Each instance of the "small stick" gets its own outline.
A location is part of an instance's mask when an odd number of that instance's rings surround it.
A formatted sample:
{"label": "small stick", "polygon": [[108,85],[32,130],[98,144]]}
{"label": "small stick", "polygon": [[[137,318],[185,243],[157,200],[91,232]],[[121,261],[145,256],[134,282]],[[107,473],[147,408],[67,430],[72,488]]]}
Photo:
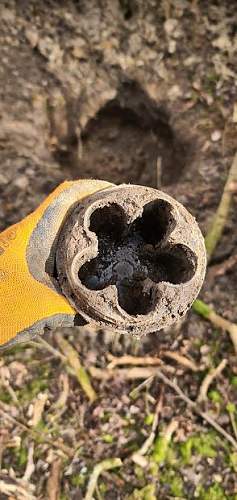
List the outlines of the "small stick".
{"label": "small stick", "polygon": [[160,358],[156,357],[148,356],[140,357],[136,356],[126,355],[118,357],[114,356],[109,353],[108,354],[107,356],[110,361],[111,362],[107,365],[107,369],[113,369],[117,366],[122,365],[127,365],[125,364],[138,366],[140,365],[144,366],[151,365],[159,365],[163,364],[163,362]]}
{"label": "small stick", "polygon": [[151,384],[155,377],[156,376],[152,375],[149,377],[136,387],[129,393],[129,397],[133,399],[135,399],[137,398],[139,393],[144,387],[148,387]]}
{"label": "small stick", "polygon": [[227,331],[230,335],[236,354],[237,352],[237,324],[231,322],[225,319],[221,316],[216,313],[212,308],[199,299],[196,299],[192,307],[195,312],[209,321],[215,326],[222,329]]}
{"label": "small stick", "polygon": [[69,394],[70,389],[69,385],[69,381],[68,374],[66,373],[61,373],[59,379],[60,386],[62,386],[62,390],[59,395],[58,399],[51,405],[51,411],[49,415],[48,414],[48,418],[50,418],[50,422],[53,423],[59,419],[65,412],[67,409],[67,402]]}
{"label": "small stick", "polygon": [[[106,380],[110,380],[114,377],[119,378],[117,377],[123,378],[129,380],[142,379],[146,379],[152,376],[155,376],[157,372],[157,367],[138,367],[110,370],[102,369],[92,366],[88,368],[90,374],[93,378],[106,381]],[[165,365],[164,368],[173,373],[173,370],[169,370]]]}
{"label": "small stick", "polygon": [[34,459],[34,443],[32,442],[29,447],[27,463],[24,475],[22,479],[28,482],[30,479],[33,473],[34,473],[35,467],[33,457]]}
{"label": "small stick", "polygon": [[[137,452],[133,453],[132,458],[132,460],[136,463],[143,463],[139,460],[141,455],[142,456],[146,455],[148,451],[151,447],[155,439],[156,435],[156,431],[158,426],[159,420],[163,405],[164,387],[162,387],[161,393],[155,409],[154,419],[152,425],[151,433],[150,434],[141,447]],[[145,461],[144,464],[145,466]]]}
{"label": "small stick", "polygon": [[197,403],[192,400],[188,397],[185,394],[181,389],[175,382],[171,380],[163,374],[158,368],[156,373],[157,377],[161,379],[164,383],[170,387],[179,395],[181,399],[187,403],[187,405],[193,408],[194,412],[200,416],[206,421],[214,428],[232,444],[232,445],[237,451],[237,441],[226,431],[207,413],[202,411],[198,408]]}
{"label": "small stick", "polygon": [[109,459],[106,459],[96,465],[94,468],[89,481],[86,494],[84,500],[92,500],[97,483],[99,477],[102,472],[122,466],[122,462],[120,458],[113,458]]}
{"label": "small stick", "polygon": [[237,427],[235,417],[235,405],[234,405],[231,403],[230,402],[227,406],[227,409],[229,416],[232,427],[236,438],[237,440]]}
{"label": "small stick", "polygon": [[223,359],[220,363],[215,369],[211,369],[202,382],[197,400],[199,402],[201,402],[207,400],[207,394],[210,386],[215,378],[219,376],[226,366],[227,364],[227,360]]}
{"label": "small stick", "polygon": [[231,206],[232,196],[233,193],[236,189],[235,185],[237,182],[237,153],[236,153],[233,160],[224,188],[220,203],[215,214],[210,228],[205,239],[205,241],[208,258],[210,260],[223,233],[224,228],[226,224]]}
{"label": "small stick", "polygon": [[39,393],[34,403],[33,410],[33,414],[31,419],[29,420],[28,425],[32,427],[36,427],[40,421],[42,417],[46,403],[48,399],[48,393]]}
{"label": "small stick", "polygon": [[3,406],[1,400],[0,402],[0,414],[6,419],[18,426],[19,426],[30,435],[34,439],[39,439],[43,441],[41,442],[48,444],[53,447],[60,449],[66,456],[73,457],[74,453],[74,451],[69,447],[60,442],[60,441],[46,437],[41,433],[35,429],[32,429],[20,421],[10,415],[5,411],[5,407]]}
{"label": "small stick", "polygon": [[[117,366],[122,365],[127,365],[125,364],[138,366],[140,365],[143,366],[151,365],[149,366],[161,365],[165,365],[164,361],[156,356],[149,356],[139,357],[135,356],[127,355],[116,357],[110,354],[106,355],[111,362],[107,365],[107,369],[113,369]],[[198,366],[191,360],[179,353],[167,350],[162,352],[163,356],[174,360],[185,367],[194,371],[199,371]]]}
{"label": "small stick", "polygon": [[10,500],[14,499],[25,500],[37,500],[36,496],[28,490],[33,490],[32,485],[26,484],[20,480],[9,478],[9,476],[6,476],[6,481],[12,481],[10,482],[5,482],[1,477],[0,482],[0,490],[1,496],[2,498],[6,496]]}
{"label": "small stick", "polygon": [[52,463],[47,483],[47,488],[48,500],[59,500],[60,490],[60,478],[61,474],[62,462],[61,458],[56,458]]}
{"label": "small stick", "polygon": [[167,351],[162,352],[162,356],[163,355],[178,362],[180,364],[189,369],[190,369],[195,372],[199,371],[199,368],[194,362],[183,355],[179,353],[167,350]]}
{"label": "small stick", "polygon": [[32,345],[39,348],[43,348],[42,347],[48,351],[55,356],[59,358],[64,362],[68,361],[67,360],[66,356],[56,349],[51,345],[44,339],[41,337],[37,337],[38,341],[39,342],[31,341],[30,344]]}
{"label": "small stick", "polygon": [[78,381],[88,398],[90,402],[94,402],[97,397],[96,393],[91,385],[89,377],[87,373],[80,363],[79,357],[77,351],[68,343],[66,339],[61,336],[62,335],[56,333],[55,337],[58,344],[60,348],[63,352],[67,359],[67,363],[74,371],[76,377]]}

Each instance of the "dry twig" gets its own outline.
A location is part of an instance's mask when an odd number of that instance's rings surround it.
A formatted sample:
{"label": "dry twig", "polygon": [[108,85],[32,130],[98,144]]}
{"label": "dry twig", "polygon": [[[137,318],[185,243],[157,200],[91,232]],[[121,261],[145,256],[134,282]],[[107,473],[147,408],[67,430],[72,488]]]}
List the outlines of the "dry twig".
{"label": "dry twig", "polygon": [[166,357],[174,360],[178,363],[184,366],[185,368],[190,369],[195,372],[199,371],[199,367],[196,365],[194,361],[177,352],[169,351],[168,350],[161,353]]}
{"label": "dry twig", "polygon": [[27,463],[24,475],[22,479],[27,482],[28,481],[29,481],[33,473],[34,473],[35,467],[33,457],[34,459],[34,443],[32,442],[29,447]]}
{"label": "dry twig", "polygon": [[[156,375],[157,371],[157,367],[138,367],[110,370],[102,369],[92,366],[88,368],[90,373],[93,378],[106,381],[114,377],[118,378],[123,378],[128,380],[145,379]],[[170,366],[171,370],[165,366],[163,367],[169,371],[174,372]]]}
{"label": "dry twig", "polygon": [[35,489],[34,485],[28,483],[20,479],[12,478],[9,476],[2,474],[0,476],[0,493],[2,498],[6,496],[10,500],[36,500],[36,496],[33,493],[34,489]]}
{"label": "dry twig", "polygon": [[108,352],[107,357],[110,362],[107,366],[107,369],[110,370],[114,369],[116,366],[123,365],[131,365],[140,366],[138,365],[145,366],[149,365],[151,366],[162,365],[163,361],[159,358],[155,356],[144,356],[140,357],[136,356],[126,355],[118,357],[114,356],[109,353]]}
{"label": "dry twig", "polygon": [[56,421],[64,414],[67,409],[67,402],[69,394],[69,381],[68,374],[66,373],[61,373],[59,379],[59,383],[62,388],[62,389],[57,400],[51,405],[51,412],[48,416],[48,420],[49,418],[51,423],[52,423]]}
{"label": "dry twig", "polygon": [[[165,365],[164,361],[156,356],[136,356],[126,355],[118,357],[111,355],[109,352],[107,356],[110,362],[107,366],[107,370],[111,370],[118,366],[123,365],[148,366]],[[181,354],[177,352],[169,351],[162,351],[162,356],[169,358],[174,360],[185,367],[194,371],[199,371],[198,366],[191,360]]]}
{"label": "dry twig", "polygon": [[104,471],[110,470],[115,468],[118,467],[122,466],[122,462],[120,458],[109,458],[111,459],[106,459],[96,465],[94,468],[89,481],[86,494],[84,500],[92,500],[99,476]]}
{"label": "dry twig", "polygon": [[48,394],[46,393],[40,393],[38,394],[33,406],[33,413],[32,417],[28,423],[31,427],[36,427],[40,421],[42,417],[43,412],[48,398]]}
{"label": "dry twig", "polygon": [[62,462],[61,458],[57,458],[52,462],[50,472],[47,483],[47,490],[48,500],[59,500],[60,494],[60,482],[61,476]]}
{"label": "dry twig", "polygon": [[43,338],[41,337],[37,337],[38,342],[35,341],[31,341],[30,344],[35,347],[42,348],[46,349],[48,351],[55,356],[59,358],[64,362],[68,361],[67,360],[67,357],[59,351],[56,349]]}
{"label": "dry twig", "polygon": [[[155,439],[157,429],[159,421],[159,417],[161,413],[163,405],[163,398],[164,392],[162,387],[161,393],[158,401],[156,407],[150,435],[147,438],[140,449],[137,452],[133,453],[132,458],[133,461],[141,466],[146,466],[148,462],[144,459],[144,455],[146,455],[148,451],[151,447]],[[141,457],[143,457],[143,460],[141,460]]]}
{"label": "dry twig", "polygon": [[6,410],[6,404],[3,404],[0,400],[0,413],[3,417],[11,422],[16,425],[20,427],[29,434],[32,438],[47,444],[57,449],[60,449],[64,454],[65,455],[69,457],[73,457],[74,455],[74,450],[60,442],[59,440],[55,439],[51,439],[38,431],[36,429],[32,429],[25,424],[10,415]]}
{"label": "dry twig", "polygon": [[219,376],[226,366],[227,364],[227,360],[223,359],[220,363],[215,369],[211,369],[202,382],[197,400],[198,402],[205,401],[207,398],[207,394],[210,386],[215,378]]}
{"label": "dry twig", "polygon": [[149,377],[136,387],[129,393],[129,397],[133,399],[135,399],[137,398],[139,393],[144,387],[148,387],[152,383],[154,379],[154,375],[152,375]]}
{"label": "dry twig", "polygon": [[90,382],[89,376],[81,364],[79,358],[77,351],[68,343],[66,339],[61,336],[62,335],[56,333],[55,337],[58,344],[60,348],[66,357],[67,363],[73,370],[76,377],[78,381],[88,398],[90,402],[94,402],[97,396]]}
{"label": "dry twig", "polygon": [[175,382],[171,380],[164,374],[158,369],[156,373],[157,377],[161,379],[164,383],[173,389],[180,397],[184,401],[192,408],[194,412],[200,416],[206,421],[220,434],[227,440],[231,443],[233,447],[237,450],[237,441],[226,431],[207,413],[200,410],[196,402],[192,400],[187,396],[184,393],[181,389]]}

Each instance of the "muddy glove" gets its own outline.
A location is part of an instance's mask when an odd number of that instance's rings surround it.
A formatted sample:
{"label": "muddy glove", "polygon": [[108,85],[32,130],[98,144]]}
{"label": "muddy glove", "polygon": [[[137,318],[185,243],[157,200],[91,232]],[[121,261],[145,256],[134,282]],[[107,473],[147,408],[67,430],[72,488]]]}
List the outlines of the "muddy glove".
{"label": "muddy glove", "polygon": [[76,323],[77,313],[62,294],[54,274],[54,250],[57,243],[57,237],[63,224],[66,215],[73,204],[96,192],[112,185],[104,181],[86,180],[78,181],[64,182],[53,192],[46,199],[35,211],[20,222],[12,226],[0,234],[0,346],[4,344],[11,345],[17,342],[29,340],[35,335],[44,333],[47,329],[53,329],[59,326],[72,326]]}

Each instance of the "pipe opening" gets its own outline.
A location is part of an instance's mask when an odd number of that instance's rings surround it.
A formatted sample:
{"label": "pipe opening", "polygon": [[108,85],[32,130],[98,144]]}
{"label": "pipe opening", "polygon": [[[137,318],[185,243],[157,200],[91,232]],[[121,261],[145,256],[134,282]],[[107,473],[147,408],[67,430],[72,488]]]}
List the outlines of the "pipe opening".
{"label": "pipe opening", "polygon": [[122,235],[126,227],[126,217],[124,212],[122,208],[114,203],[107,206],[105,206],[94,211],[91,216],[90,221],[90,230],[96,233],[99,239],[107,237],[108,238],[118,240]]}
{"label": "pipe opening", "polygon": [[174,284],[180,284],[189,281],[195,273],[197,259],[193,252],[185,245],[165,246],[166,239],[175,227],[175,220],[171,213],[172,208],[170,204],[163,200],[156,200],[145,205],[142,216],[129,225],[126,222],[126,217],[122,208],[115,203],[95,210],[92,214],[90,220],[90,230],[96,234],[98,239],[98,256],[87,262],[79,269],[78,276],[82,284],[91,290],[97,291],[102,290],[111,285],[115,285],[117,290],[119,306],[130,315],[141,315],[148,314],[156,307],[159,294],[157,284],[164,281]]}
{"label": "pipe opening", "polygon": [[153,281],[158,283],[162,280],[176,285],[185,283],[191,280],[194,275],[196,271],[197,265],[197,258],[195,254],[186,246],[181,244],[177,244],[164,252],[157,255],[153,262],[153,273],[152,271]]}
{"label": "pipe opening", "polygon": [[162,242],[173,230],[176,224],[174,219],[171,213],[172,209],[171,205],[167,202],[163,200],[155,200],[145,205],[143,212],[142,217],[136,220],[134,224],[136,232],[137,230],[141,235],[144,241],[149,244],[156,245]]}

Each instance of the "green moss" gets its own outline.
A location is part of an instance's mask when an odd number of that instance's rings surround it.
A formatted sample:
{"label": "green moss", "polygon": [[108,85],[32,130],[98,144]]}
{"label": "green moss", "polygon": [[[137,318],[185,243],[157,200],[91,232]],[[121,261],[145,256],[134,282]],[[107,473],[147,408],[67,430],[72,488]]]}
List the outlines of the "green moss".
{"label": "green moss", "polygon": [[237,452],[234,452],[229,455],[230,464],[235,472],[237,472]]}
{"label": "green moss", "polygon": [[170,484],[170,489],[172,494],[176,497],[183,497],[184,494],[183,489],[183,481],[181,477],[176,475],[172,480]]}
{"label": "green moss", "polygon": [[10,463],[13,468],[17,468],[19,472],[23,472],[26,466],[28,458],[28,448],[23,443],[23,439],[20,446],[18,446],[9,448],[6,457],[6,464],[3,456],[3,469],[4,467],[8,468]]}
{"label": "green moss", "polygon": [[103,481],[99,483],[99,490],[102,495],[105,495],[108,490],[108,487]]}
{"label": "green moss", "polygon": [[228,500],[228,498],[225,494],[224,490],[223,489],[218,483],[215,483],[208,488],[209,489],[205,489],[202,487],[200,488],[198,496],[198,500]]}
{"label": "green moss", "polygon": [[168,440],[167,437],[161,435],[156,438],[153,451],[152,456],[153,461],[159,465],[164,463],[175,464],[176,462],[176,455],[175,451],[173,447],[172,441]]}
{"label": "green moss", "polygon": [[177,472],[172,469],[173,470],[169,469],[167,470],[162,472],[160,479],[161,484],[168,485],[171,493],[173,497],[174,496],[178,498],[183,498],[184,496],[183,480],[182,479],[178,472]]}
{"label": "green moss", "polygon": [[70,477],[70,482],[73,487],[81,487],[85,485],[86,479],[86,475],[84,474],[75,474]]}
{"label": "green moss", "polygon": [[186,464],[190,463],[193,454],[198,454],[204,457],[208,457],[212,458],[216,457],[217,453],[215,448],[216,444],[216,439],[213,433],[209,432],[210,433],[204,433],[192,436],[185,442],[181,444],[180,449],[183,460]]}
{"label": "green moss", "polygon": [[155,479],[157,476],[159,471],[159,467],[158,464],[151,459],[149,463],[149,471],[152,477],[153,476]]}
{"label": "green moss", "polygon": [[135,465],[134,470],[134,472],[137,478],[142,481],[143,480],[145,476],[144,475],[144,470],[139,465]]}
{"label": "green moss", "polygon": [[229,412],[227,413],[234,414],[232,415],[236,414],[236,407],[234,403],[229,402],[226,406],[226,410]]}
{"label": "green moss", "polygon": [[109,444],[113,443],[114,439],[114,437],[110,434],[104,434],[102,437],[102,439],[104,442]]}
{"label": "green moss", "polygon": [[[28,344],[21,343],[23,344],[18,344],[12,347],[9,347],[2,355],[7,357],[10,356],[16,356],[18,352],[19,353],[23,352],[30,347],[26,345]],[[30,348],[32,349],[31,345]]]}
{"label": "green moss", "polygon": [[9,393],[3,389],[1,389],[0,394],[0,400],[5,403],[10,403],[11,401],[11,397]]}
{"label": "green moss", "polygon": [[157,500],[157,498],[155,490],[155,486],[154,484],[150,484],[139,490],[140,489],[135,489],[132,494],[128,497],[128,500]]}
{"label": "green moss", "polygon": [[35,429],[36,431],[41,433],[41,434],[49,432],[48,431],[48,430],[47,426],[43,420],[41,419],[35,427]]}
{"label": "green moss", "polygon": [[48,378],[41,378],[38,376],[33,380],[32,380],[27,384],[22,389],[17,392],[17,396],[20,402],[23,404],[30,401],[36,397],[38,393],[43,391],[48,388]]}
{"label": "green moss", "polygon": [[237,387],[237,376],[232,376],[230,381],[233,386],[236,387]]}
{"label": "green moss", "polygon": [[21,467],[25,467],[25,466],[27,463],[28,455],[28,451],[26,447],[25,446],[21,446],[17,451],[16,453],[18,466]]}
{"label": "green moss", "polygon": [[216,85],[218,80],[218,76],[216,73],[212,72],[211,72],[207,74],[205,79],[204,86],[205,91],[211,95],[216,92]]}
{"label": "green moss", "polygon": [[104,423],[106,423],[110,421],[112,414],[109,412],[107,412],[105,411],[101,418],[101,422]]}
{"label": "green moss", "polygon": [[212,390],[208,392],[208,396],[210,400],[214,403],[219,404],[221,404],[223,400],[221,394],[216,390]]}
{"label": "green moss", "polygon": [[155,440],[154,447],[153,456],[153,460],[158,464],[164,463],[166,459],[167,455],[168,448],[169,444],[166,438],[162,436],[160,436]]}
{"label": "green moss", "polygon": [[145,417],[144,422],[147,425],[152,425],[154,420],[154,413],[150,413]]}

